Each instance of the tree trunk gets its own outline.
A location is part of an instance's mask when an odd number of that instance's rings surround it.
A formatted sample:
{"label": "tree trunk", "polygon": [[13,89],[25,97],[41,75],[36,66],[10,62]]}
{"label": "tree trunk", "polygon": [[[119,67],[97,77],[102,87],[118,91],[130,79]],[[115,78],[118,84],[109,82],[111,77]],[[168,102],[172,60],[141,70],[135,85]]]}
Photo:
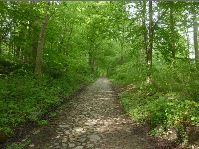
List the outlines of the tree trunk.
{"label": "tree trunk", "polygon": [[198,30],[197,17],[196,13],[194,13],[194,28],[193,26],[194,30],[194,44],[195,56],[195,60],[197,64],[199,62],[199,58],[198,45]]}
{"label": "tree trunk", "polygon": [[190,48],[190,41],[189,34],[188,27],[186,27],[185,36],[186,34],[187,42],[187,50],[189,54]]}
{"label": "tree trunk", "polygon": [[46,14],[43,21],[41,29],[39,35],[37,50],[36,60],[35,65],[35,74],[38,74],[36,75],[41,76],[42,74],[42,68],[43,54],[43,50],[45,37],[47,25],[48,25],[49,16],[50,15]]}
{"label": "tree trunk", "polygon": [[[32,21],[30,21],[30,30],[31,38],[32,40],[30,49],[31,53],[30,52],[31,58],[31,62],[34,66],[35,65],[37,52],[38,41],[39,33],[39,28],[38,30],[39,26],[39,21],[37,16],[35,14],[34,20]],[[36,2],[34,1],[30,1],[31,6],[34,8],[36,6]]]}
{"label": "tree trunk", "polygon": [[147,67],[148,71],[147,72],[147,83],[151,83],[152,79],[151,80],[152,68],[152,58],[153,42],[153,6],[152,1],[149,1],[149,45],[147,53]]}
{"label": "tree trunk", "polygon": [[146,54],[146,57],[145,58],[147,62],[147,50],[148,52],[147,47],[148,47],[147,42],[147,34],[146,19],[146,1],[147,0],[143,1],[143,8],[142,21],[143,33],[144,43],[144,47],[143,47]]}
{"label": "tree trunk", "polygon": [[35,65],[37,53],[38,40],[38,36],[39,34],[38,33],[34,28],[33,26],[32,36],[32,40],[31,51],[31,58],[32,64],[34,64]]}
{"label": "tree trunk", "polygon": [[0,59],[2,55],[2,39],[0,39]]}
{"label": "tree trunk", "polygon": [[173,15],[174,2],[172,1],[170,1],[170,39],[172,40],[168,41],[171,43],[169,43],[170,45],[170,49],[172,53],[172,58],[175,59],[176,51],[175,43],[176,45],[175,41],[176,43],[175,38],[175,29],[174,14]]}

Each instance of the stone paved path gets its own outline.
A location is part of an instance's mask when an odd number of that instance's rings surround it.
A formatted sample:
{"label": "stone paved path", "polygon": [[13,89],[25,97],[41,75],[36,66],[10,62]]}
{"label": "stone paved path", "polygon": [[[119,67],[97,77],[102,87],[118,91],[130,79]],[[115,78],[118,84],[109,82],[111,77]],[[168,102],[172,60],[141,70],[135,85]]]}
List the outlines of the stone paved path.
{"label": "stone paved path", "polygon": [[[52,123],[50,123],[46,131],[47,133],[49,129],[49,137],[42,137],[42,132],[34,132],[39,134],[41,139],[39,143],[34,144],[34,137],[32,144],[30,144],[28,148],[43,149],[146,149],[147,144],[145,140],[132,132],[131,129],[134,125],[132,122],[125,114],[122,110],[114,92],[111,88],[111,83],[106,78],[101,78],[91,85],[83,92],[74,99],[70,101],[68,105],[63,105],[59,111],[59,115],[57,119]],[[53,132],[52,135],[50,132]]]}

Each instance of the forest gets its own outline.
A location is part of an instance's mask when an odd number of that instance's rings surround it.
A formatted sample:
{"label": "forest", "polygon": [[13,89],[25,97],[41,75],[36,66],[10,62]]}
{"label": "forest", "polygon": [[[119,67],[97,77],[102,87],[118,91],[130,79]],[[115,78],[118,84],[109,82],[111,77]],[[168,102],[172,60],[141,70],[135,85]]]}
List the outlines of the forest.
{"label": "forest", "polygon": [[135,123],[146,124],[150,128],[148,133],[153,136],[159,136],[163,137],[170,132],[176,132],[177,138],[177,143],[187,147],[190,143],[199,142],[199,46],[199,33],[198,29],[199,23],[199,2],[193,1],[143,1],[90,1],[86,2],[76,1],[69,1],[65,2],[55,1],[44,2],[28,1],[0,1],[0,135],[13,136],[16,128],[28,123],[35,123],[40,126],[48,125],[49,121],[42,116],[49,114],[49,110],[55,109],[63,104],[67,104],[67,98],[82,88],[94,82],[101,77],[111,80],[112,85],[118,96],[118,99],[125,111]]}

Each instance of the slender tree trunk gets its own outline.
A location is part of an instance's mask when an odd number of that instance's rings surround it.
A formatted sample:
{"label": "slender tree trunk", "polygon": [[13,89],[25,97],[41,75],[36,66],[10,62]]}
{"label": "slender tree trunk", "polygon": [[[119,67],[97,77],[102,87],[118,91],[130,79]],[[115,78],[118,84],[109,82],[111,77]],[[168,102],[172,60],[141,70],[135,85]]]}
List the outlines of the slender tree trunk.
{"label": "slender tree trunk", "polygon": [[190,46],[190,41],[188,28],[187,26],[186,29],[185,34],[187,38],[187,50],[189,54]]}
{"label": "slender tree trunk", "polygon": [[45,37],[47,25],[48,25],[49,16],[46,12],[46,14],[43,21],[41,29],[39,35],[37,50],[36,60],[35,65],[35,74],[37,74],[39,76],[43,75],[42,74],[42,68],[43,54],[43,50]]}
{"label": "slender tree trunk", "polygon": [[[120,50],[120,61],[119,62],[120,64],[123,64],[124,61],[125,37],[124,35],[125,34],[125,26],[124,25],[122,26],[122,35],[120,40],[120,47],[121,47],[121,50]],[[124,17],[122,18],[123,19],[123,22],[125,22],[125,18]],[[124,10],[123,10],[124,11]],[[123,13],[124,13],[124,12]],[[125,23],[124,23],[125,24]]]}
{"label": "slender tree trunk", "polygon": [[21,50],[20,46],[16,46],[15,51],[15,58],[16,56],[19,61],[21,57],[20,56]]}
{"label": "slender tree trunk", "polygon": [[[37,52],[38,41],[39,33],[38,28],[39,24],[39,20],[38,20],[37,16],[35,16],[33,21],[30,21],[31,37],[32,40],[30,49],[31,53],[30,52],[31,56],[31,62],[34,66],[35,65]],[[35,1],[30,1],[30,5],[31,4],[33,8],[35,7],[36,3]]]}
{"label": "slender tree trunk", "polygon": [[0,58],[2,54],[2,39],[0,39]]}
{"label": "slender tree trunk", "polygon": [[146,58],[145,58],[147,62],[147,50],[148,52],[147,47],[148,47],[147,42],[147,34],[146,19],[146,1],[147,0],[143,1],[143,10],[142,19],[143,33],[144,43],[144,47],[143,47],[146,54]]}
{"label": "slender tree trunk", "polygon": [[[2,32],[0,32],[0,59],[2,55],[2,49],[3,37]],[[2,28],[2,25],[0,25],[0,28]]]}
{"label": "slender tree trunk", "polygon": [[147,53],[147,70],[148,68],[147,76],[147,83],[151,83],[152,79],[151,80],[152,68],[152,58],[153,42],[153,5],[152,1],[149,1],[149,45]]}
{"label": "slender tree trunk", "polygon": [[172,53],[172,58],[175,59],[176,51],[176,50],[175,43],[176,45],[175,36],[175,29],[174,14],[173,13],[174,9],[173,11],[174,6],[174,2],[172,1],[170,1],[170,40],[171,38],[169,45],[170,43],[170,49]]}
{"label": "slender tree trunk", "polygon": [[34,64],[35,66],[37,52],[38,40],[38,35],[37,31],[34,30],[34,26],[33,28],[32,35],[32,39],[31,54],[32,64]]}
{"label": "slender tree trunk", "polygon": [[198,26],[196,13],[194,13],[194,28],[193,26],[194,30],[194,44],[195,56],[195,60],[198,66],[199,58],[198,45]]}
{"label": "slender tree trunk", "polygon": [[124,53],[124,37],[122,37],[120,44],[121,46],[120,59],[119,63],[122,64],[123,64],[124,60],[123,54],[124,56],[123,51]]}

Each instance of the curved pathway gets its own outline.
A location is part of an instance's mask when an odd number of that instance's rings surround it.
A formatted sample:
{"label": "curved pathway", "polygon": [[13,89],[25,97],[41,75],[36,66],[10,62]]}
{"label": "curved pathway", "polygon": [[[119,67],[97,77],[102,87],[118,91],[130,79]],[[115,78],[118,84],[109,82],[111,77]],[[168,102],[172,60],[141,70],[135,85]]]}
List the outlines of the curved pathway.
{"label": "curved pathway", "polygon": [[132,131],[135,125],[125,114],[120,106],[120,105],[113,90],[112,90],[110,81],[105,78],[100,78],[94,83],[88,87],[83,92],[68,103],[62,106],[58,111],[58,117],[51,122],[47,127],[42,130],[38,130],[33,133],[36,135],[31,138],[32,142],[27,148],[44,149],[147,149],[147,141],[138,134],[137,135]]}

